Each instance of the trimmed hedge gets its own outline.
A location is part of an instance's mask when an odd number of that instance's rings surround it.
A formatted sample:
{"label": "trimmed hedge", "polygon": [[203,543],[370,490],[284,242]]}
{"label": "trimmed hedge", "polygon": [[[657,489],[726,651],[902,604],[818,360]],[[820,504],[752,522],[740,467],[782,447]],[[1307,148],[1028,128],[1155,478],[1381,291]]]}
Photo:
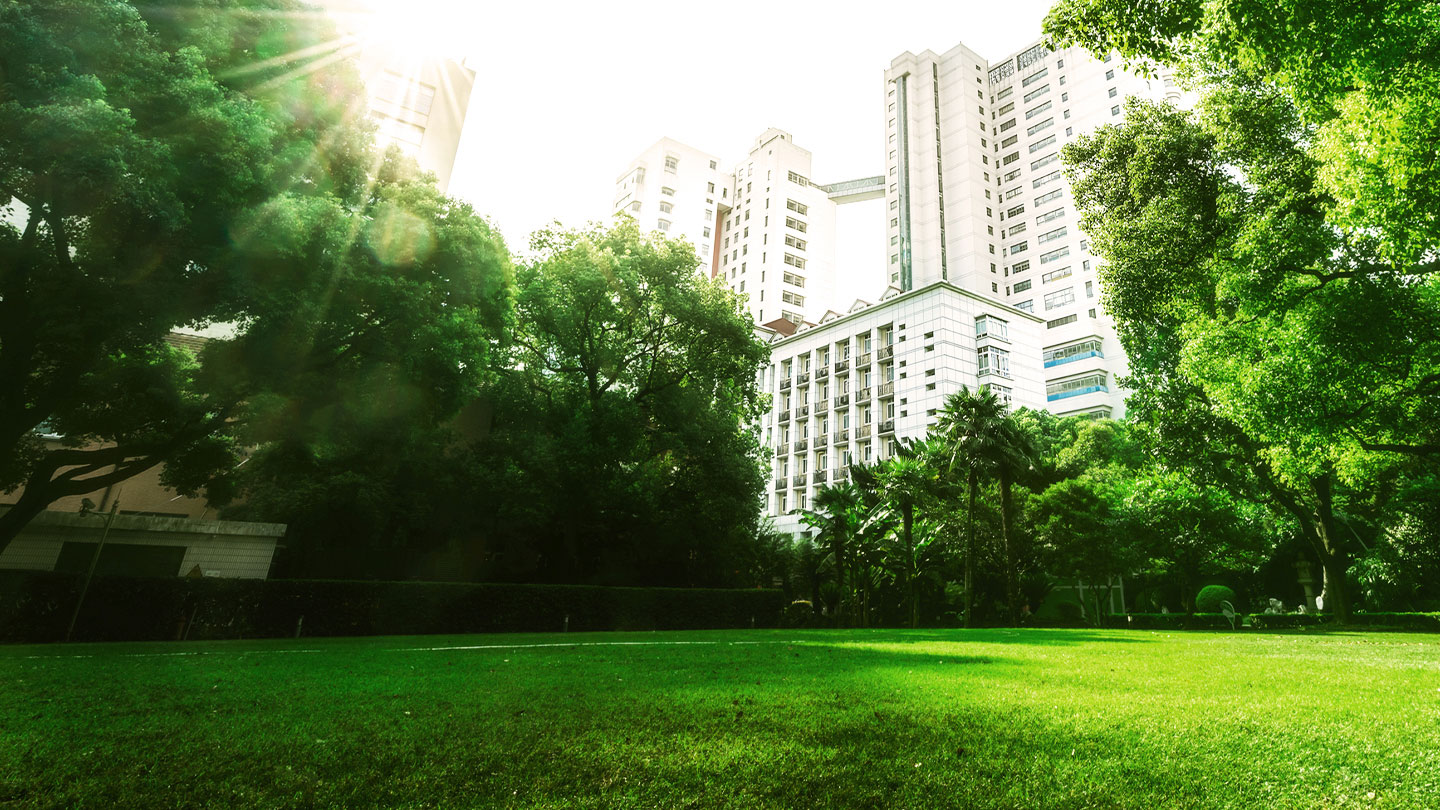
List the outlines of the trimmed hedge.
{"label": "trimmed hedge", "polygon": [[[74,635],[77,641],[169,640],[179,637],[217,639],[277,637],[304,636],[348,636],[470,633],[709,629],[777,626],[786,603],[779,590],[632,588],[521,584],[97,577],[92,583]],[[0,641],[42,642],[62,639],[80,589],[81,577],[72,574],[0,572]]]}
{"label": "trimmed hedge", "polygon": [[[1349,627],[1354,628],[1440,632],[1440,612],[1360,612],[1352,613]],[[1253,626],[1259,629],[1292,629],[1324,625],[1334,626],[1331,614],[1255,614],[1250,617]]]}
{"label": "trimmed hedge", "polygon": [[[1193,614],[1177,613],[1162,614],[1158,613],[1132,613],[1127,615],[1127,623],[1122,625],[1134,629],[1163,630],[1232,630],[1231,622],[1221,613],[1197,613]],[[1234,629],[1240,629],[1241,617],[1237,615]]]}

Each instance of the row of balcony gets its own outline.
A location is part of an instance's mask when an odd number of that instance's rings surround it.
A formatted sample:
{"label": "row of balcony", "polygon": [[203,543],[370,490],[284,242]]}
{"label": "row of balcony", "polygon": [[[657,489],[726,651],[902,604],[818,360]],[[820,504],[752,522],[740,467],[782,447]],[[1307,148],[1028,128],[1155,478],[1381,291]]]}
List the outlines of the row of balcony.
{"label": "row of balcony", "polygon": [[[833,471],[816,471],[809,474],[809,483],[817,485],[825,484],[832,481],[837,483],[849,480],[849,470],[844,468]],[[802,488],[807,485],[806,474],[790,476],[789,483],[792,488]],[[787,478],[782,477],[774,479],[775,491],[782,491],[786,489]]]}
{"label": "row of balcony", "polygon": [[[775,446],[775,456],[784,456],[793,452],[798,454],[806,452],[809,448],[809,439],[800,439],[793,443],[782,443]],[[830,443],[837,445],[847,444],[850,439],[850,429],[841,429],[830,435]],[[862,440],[869,438],[872,434],[873,425],[860,425],[855,428],[855,439]],[[878,435],[892,434],[895,429],[895,423],[893,419],[883,421],[878,424]],[[824,441],[816,444],[817,448],[824,446]]]}
{"label": "row of balcony", "polygon": [[[894,346],[886,346],[880,348],[874,355],[877,360],[881,362],[894,359]],[[868,367],[872,364],[872,353],[864,353],[856,356],[853,368],[858,369]],[[834,373],[838,375],[847,373],[852,367],[848,358],[834,361]],[[827,378],[830,374],[830,367],[826,365],[819,365],[814,372],[814,379],[819,380]],[[811,372],[800,372],[795,375],[794,385],[807,385],[811,379]],[[781,391],[791,389],[792,383],[791,378],[787,377],[780,380],[779,386]]]}

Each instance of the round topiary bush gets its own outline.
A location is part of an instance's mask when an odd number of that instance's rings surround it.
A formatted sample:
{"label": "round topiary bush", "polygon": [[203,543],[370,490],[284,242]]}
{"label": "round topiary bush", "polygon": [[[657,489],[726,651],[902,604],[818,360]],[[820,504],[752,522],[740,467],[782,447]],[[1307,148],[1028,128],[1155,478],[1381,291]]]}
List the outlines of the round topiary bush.
{"label": "round topiary bush", "polygon": [[1208,585],[1201,589],[1195,600],[1195,613],[1217,613],[1222,611],[1222,602],[1229,602],[1238,611],[1235,592],[1231,588],[1221,585]]}

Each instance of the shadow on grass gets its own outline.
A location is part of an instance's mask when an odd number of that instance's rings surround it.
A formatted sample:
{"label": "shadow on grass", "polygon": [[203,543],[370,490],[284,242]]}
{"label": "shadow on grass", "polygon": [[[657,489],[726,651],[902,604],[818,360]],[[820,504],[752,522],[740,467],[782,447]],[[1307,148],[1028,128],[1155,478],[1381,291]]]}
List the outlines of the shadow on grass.
{"label": "shadow on grass", "polygon": [[796,638],[828,640],[843,635],[855,642],[919,643],[956,643],[1020,644],[1050,646],[1096,643],[1151,643],[1156,639],[1125,629],[989,628],[979,629],[923,629],[917,630],[895,629],[831,629],[796,631]]}

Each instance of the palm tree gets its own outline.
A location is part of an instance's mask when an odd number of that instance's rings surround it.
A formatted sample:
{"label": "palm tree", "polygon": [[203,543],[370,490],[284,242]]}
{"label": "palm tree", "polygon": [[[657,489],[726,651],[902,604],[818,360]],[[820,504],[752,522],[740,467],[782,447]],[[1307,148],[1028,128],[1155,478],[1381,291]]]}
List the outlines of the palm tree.
{"label": "palm tree", "polygon": [[948,398],[937,422],[936,429],[949,453],[943,465],[949,475],[964,474],[968,491],[967,534],[964,549],[964,627],[972,627],[973,597],[973,576],[976,503],[981,477],[987,474],[1000,438],[1000,425],[1006,417],[1005,407],[988,387],[972,392],[965,386]]}
{"label": "palm tree", "polygon": [[851,548],[864,522],[864,508],[859,490],[851,483],[847,481],[834,486],[823,486],[816,492],[813,502],[815,509],[800,511],[801,518],[804,523],[817,530],[817,541],[829,547],[840,600],[840,612],[843,616],[847,604],[852,601],[847,598],[846,575]]}
{"label": "palm tree", "polygon": [[917,549],[915,539],[915,510],[932,491],[934,486],[934,473],[921,457],[921,444],[900,444],[896,455],[885,462],[876,476],[877,491],[881,496],[885,505],[899,514],[904,566],[906,598],[909,607],[910,627],[918,627],[918,599],[917,582],[918,576]]}

